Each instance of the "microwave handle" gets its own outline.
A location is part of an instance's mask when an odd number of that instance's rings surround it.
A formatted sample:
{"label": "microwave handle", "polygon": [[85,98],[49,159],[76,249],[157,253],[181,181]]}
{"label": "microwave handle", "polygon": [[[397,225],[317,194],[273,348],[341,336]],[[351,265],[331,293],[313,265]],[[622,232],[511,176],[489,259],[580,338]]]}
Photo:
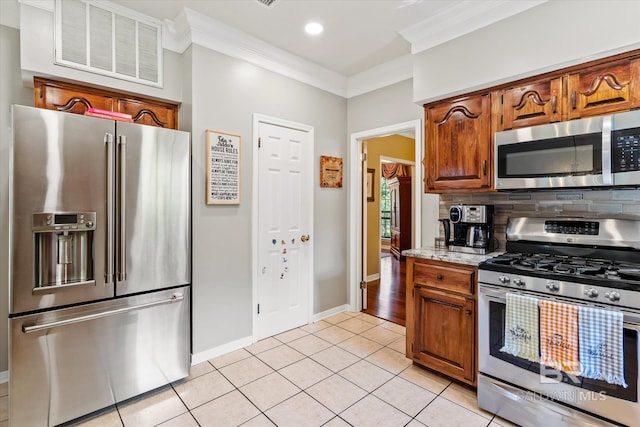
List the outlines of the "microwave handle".
{"label": "microwave handle", "polygon": [[612,166],[612,157],[611,153],[612,149],[611,145],[612,135],[612,126],[613,116],[603,116],[602,131],[602,167],[603,185],[613,185]]}

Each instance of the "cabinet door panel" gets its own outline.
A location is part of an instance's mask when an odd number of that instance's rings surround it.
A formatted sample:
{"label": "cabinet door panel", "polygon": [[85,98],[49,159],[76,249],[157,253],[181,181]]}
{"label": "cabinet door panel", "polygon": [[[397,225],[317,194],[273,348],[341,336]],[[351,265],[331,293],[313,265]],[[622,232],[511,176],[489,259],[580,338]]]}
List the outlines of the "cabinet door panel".
{"label": "cabinet door panel", "polygon": [[428,156],[427,162],[430,166],[428,171],[427,190],[467,189],[490,188],[490,175],[491,122],[490,117],[491,109],[489,93],[434,105],[426,109],[426,152]]}
{"label": "cabinet door panel", "polygon": [[84,114],[88,108],[94,108],[111,111],[113,110],[114,101],[112,97],[88,92],[80,92],[73,88],[62,87],[55,84],[48,84],[37,80],[34,82],[35,90],[35,100],[34,104],[36,107],[77,114]]}
{"label": "cabinet door panel", "polygon": [[640,106],[640,58],[623,60],[593,68],[589,68],[568,75],[568,106],[570,119],[604,114],[632,109]]}
{"label": "cabinet door panel", "polygon": [[554,79],[531,83],[524,86],[512,88],[505,90],[502,103],[502,115],[503,121],[500,129],[512,129],[521,127],[537,125],[560,121],[562,117],[562,78],[559,77]]}
{"label": "cabinet door panel", "polygon": [[474,361],[475,315],[474,302],[472,298],[453,295],[431,289],[416,287],[414,294],[414,316],[415,328],[413,358],[440,372],[469,383],[474,383]]}
{"label": "cabinet door panel", "polygon": [[118,110],[119,112],[131,115],[135,123],[161,127],[168,128],[175,128],[175,113],[174,109],[161,105],[155,105],[148,102],[142,102],[130,99],[118,99]]}

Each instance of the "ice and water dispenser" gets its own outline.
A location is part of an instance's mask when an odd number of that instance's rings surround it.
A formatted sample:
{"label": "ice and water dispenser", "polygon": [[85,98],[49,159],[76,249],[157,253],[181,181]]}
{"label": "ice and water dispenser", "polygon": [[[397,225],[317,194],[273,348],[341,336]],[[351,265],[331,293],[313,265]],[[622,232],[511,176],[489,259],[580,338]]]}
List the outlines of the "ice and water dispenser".
{"label": "ice and water dispenser", "polygon": [[54,286],[71,286],[89,284],[95,284],[94,277],[94,235],[96,227],[96,212],[65,212],[63,213],[37,213],[33,214],[32,230],[34,239],[34,258],[35,276],[34,291],[42,291],[49,290]]}

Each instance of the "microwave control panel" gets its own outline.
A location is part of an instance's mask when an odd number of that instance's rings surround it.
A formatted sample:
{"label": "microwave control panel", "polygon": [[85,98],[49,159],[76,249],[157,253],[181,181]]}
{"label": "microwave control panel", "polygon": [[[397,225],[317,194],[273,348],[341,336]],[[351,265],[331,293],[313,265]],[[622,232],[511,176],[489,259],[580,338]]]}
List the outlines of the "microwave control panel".
{"label": "microwave control panel", "polygon": [[640,171],[640,128],[634,128],[630,129],[618,130],[612,133],[612,156],[613,160],[612,169],[613,173],[623,172]]}

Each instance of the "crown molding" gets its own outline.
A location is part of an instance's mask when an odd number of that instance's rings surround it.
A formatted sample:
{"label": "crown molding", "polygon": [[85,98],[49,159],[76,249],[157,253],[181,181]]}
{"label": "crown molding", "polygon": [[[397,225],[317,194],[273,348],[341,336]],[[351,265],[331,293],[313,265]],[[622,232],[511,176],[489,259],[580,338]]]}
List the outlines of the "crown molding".
{"label": "crown molding", "polygon": [[269,44],[210,17],[201,14],[185,7],[184,12],[190,28],[191,42],[227,55],[239,59],[252,63],[266,69],[343,97],[347,96],[347,78],[340,74],[320,66]]}
{"label": "crown molding", "polygon": [[[224,23],[188,8],[183,8],[173,20],[163,20],[162,25],[162,48],[181,54],[193,43],[221,53],[253,64],[279,74],[345,98],[357,96],[409,79],[413,77],[413,60],[412,55],[406,55],[352,76],[348,77],[271,45]],[[412,44],[412,54],[417,53],[501,20],[543,3],[548,0],[531,0],[515,1],[503,0],[481,1],[470,0],[459,3],[439,14],[399,33]],[[16,0],[22,4],[54,12],[54,0]],[[108,5],[109,0],[95,0]],[[123,14],[129,10],[118,6]],[[131,14],[140,15],[136,12],[130,10]]]}
{"label": "crown molding", "polygon": [[411,53],[415,54],[477,30],[547,2],[547,0],[524,0],[520,1],[500,0],[483,1],[467,0],[455,4],[451,7],[419,23],[399,32],[401,36],[411,43]]}
{"label": "crown molding", "polygon": [[382,64],[360,73],[353,75],[348,78],[347,93],[347,98],[351,98],[360,95],[409,79],[413,78],[413,58],[411,53]]}

